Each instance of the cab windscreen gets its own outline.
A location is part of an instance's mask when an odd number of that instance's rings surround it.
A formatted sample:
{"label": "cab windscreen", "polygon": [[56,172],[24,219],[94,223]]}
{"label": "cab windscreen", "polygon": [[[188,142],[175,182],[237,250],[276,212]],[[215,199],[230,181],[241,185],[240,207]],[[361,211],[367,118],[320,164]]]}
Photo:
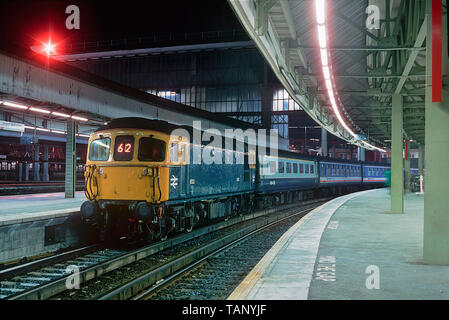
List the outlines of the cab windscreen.
{"label": "cab windscreen", "polygon": [[138,158],[140,161],[144,161],[161,162],[165,160],[166,144],[164,141],[157,139],[144,137],[139,140],[139,147]]}

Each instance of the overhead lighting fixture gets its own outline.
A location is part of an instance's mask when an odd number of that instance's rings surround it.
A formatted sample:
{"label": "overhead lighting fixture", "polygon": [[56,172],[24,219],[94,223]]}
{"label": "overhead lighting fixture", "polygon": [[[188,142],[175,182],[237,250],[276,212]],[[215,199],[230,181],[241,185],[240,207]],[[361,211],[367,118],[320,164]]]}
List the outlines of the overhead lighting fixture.
{"label": "overhead lighting fixture", "polygon": [[85,137],[90,138],[90,135],[84,134],[76,134],[81,137]]}
{"label": "overhead lighting fixture", "polygon": [[323,69],[324,76],[325,80],[330,80],[330,71],[328,66],[324,66]]}
{"label": "overhead lighting fixture", "polygon": [[88,121],[88,119],[86,118],[81,117],[72,115],[71,118],[76,120],[83,121]]}
{"label": "overhead lighting fixture", "polygon": [[[339,122],[353,137],[358,137],[349,127],[344,120],[340,112],[339,107],[337,103],[338,98],[336,95],[336,91],[334,94],[332,79],[330,71],[331,66],[328,57],[327,43],[326,22],[326,4],[325,0],[315,0],[315,9],[317,25],[318,37],[318,44],[319,42],[321,60],[322,68],[327,90],[328,90],[328,96],[333,110]],[[364,144],[374,149],[384,152],[386,151],[364,142]]]}
{"label": "overhead lighting fixture", "polygon": [[47,132],[48,132],[52,131],[49,129],[36,127],[36,130]]}
{"label": "overhead lighting fixture", "polygon": [[32,111],[38,112],[41,113],[50,114],[51,112],[47,110],[33,107],[30,107],[29,110]]}
{"label": "overhead lighting fixture", "polygon": [[6,106],[20,109],[28,109],[28,106],[23,105],[19,104],[6,101],[3,101],[0,103]]}
{"label": "overhead lighting fixture", "polygon": [[24,128],[34,130],[37,128],[30,126],[24,126]]}
{"label": "overhead lighting fixture", "polygon": [[51,132],[53,133],[62,134],[66,134],[66,132],[57,130],[53,130],[52,128]]}
{"label": "overhead lighting fixture", "polygon": [[328,56],[327,49],[322,49],[320,50],[321,56],[321,61],[323,66],[328,66]]}
{"label": "overhead lighting fixture", "polygon": [[325,17],[326,13],[325,6],[325,1],[323,0],[316,0],[315,3],[316,15],[318,24],[324,24],[325,22]]}
{"label": "overhead lighting fixture", "polygon": [[70,118],[70,115],[57,112],[52,112],[52,116],[53,115],[61,117]]}
{"label": "overhead lighting fixture", "polygon": [[318,25],[318,34],[319,44],[320,48],[326,48],[326,29],[324,25]]}

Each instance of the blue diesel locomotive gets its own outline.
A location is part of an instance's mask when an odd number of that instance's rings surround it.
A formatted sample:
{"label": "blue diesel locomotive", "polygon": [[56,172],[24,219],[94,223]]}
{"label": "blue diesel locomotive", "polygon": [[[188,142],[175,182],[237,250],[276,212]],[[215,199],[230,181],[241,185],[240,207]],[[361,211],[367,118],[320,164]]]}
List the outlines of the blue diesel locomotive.
{"label": "blue diesel locomotive", "polygon": [[[90,136],[85,177],[87,201],[80,207],[84,223],[97,226],[103,233],[109,230],[116,237],[136,237],[148,239],[164,239],[172,231],[191,231],[194,226],[213,220],[243,214],[261,208],[295,202],[321,196],[341,194],[367,188],[384,186],[386,165],[372,164],[319,157],[308,157],[293,152],[278,150],[277,156],[258,154],[257,149],[243,141],[243,150],[237,149],[235,140],[232,148],[227,149],[224,142],[221,146],[207,142],[191,143],[192,127],[179,126],[162,121],[139,118],[119,118],[111,121]],[[194,161],[197,153],[214,155],[214,162],[209,164]]]}

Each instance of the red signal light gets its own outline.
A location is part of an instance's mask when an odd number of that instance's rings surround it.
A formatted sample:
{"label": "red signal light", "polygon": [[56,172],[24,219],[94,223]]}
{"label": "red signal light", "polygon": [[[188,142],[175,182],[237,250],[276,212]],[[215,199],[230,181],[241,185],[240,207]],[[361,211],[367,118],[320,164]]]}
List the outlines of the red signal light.
{"label": "red signal light", "polygon": [[43,47],[42,51],[48,56],[55,55],[56,53],[56,44],[52,44],[51,41],[50,39],[48,43],[43,43]]}

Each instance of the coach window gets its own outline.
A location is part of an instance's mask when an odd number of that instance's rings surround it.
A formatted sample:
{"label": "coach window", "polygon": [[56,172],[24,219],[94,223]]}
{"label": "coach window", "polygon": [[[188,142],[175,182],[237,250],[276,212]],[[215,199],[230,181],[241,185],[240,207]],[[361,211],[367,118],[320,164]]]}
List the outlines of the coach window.
{"label": "coach window", "polygon": [[309,165],[307,164],[305,164],[305,173],[308,174],[309,172]]}
{"label": "coach window", "polygon": [[296,173],[294,174],[298,173],[298,164],[297,163],[293,163],[293,173]]}
{"label": "coach window", "polygon": [[279,162],[279,173],[284,173],[284,162]]}
{"label": "coach window", "polygon": [[287,163],[286,164],[286,173],[290,174],[291,172],[291,163],[289,162]]}
{"label": "coach window", "polygon": [[272,174],[276,173],[276,162],[274,161],[270,161],[270,173]]}
{"label": "coach window", "polygon": [[300,174],[303,174],[304,172],[304,165],[301,163],[299,166]]}
{"label": "coach window", "polygon": [[310,173],[313,174],[314,172],[314,165],[310,165]]}

